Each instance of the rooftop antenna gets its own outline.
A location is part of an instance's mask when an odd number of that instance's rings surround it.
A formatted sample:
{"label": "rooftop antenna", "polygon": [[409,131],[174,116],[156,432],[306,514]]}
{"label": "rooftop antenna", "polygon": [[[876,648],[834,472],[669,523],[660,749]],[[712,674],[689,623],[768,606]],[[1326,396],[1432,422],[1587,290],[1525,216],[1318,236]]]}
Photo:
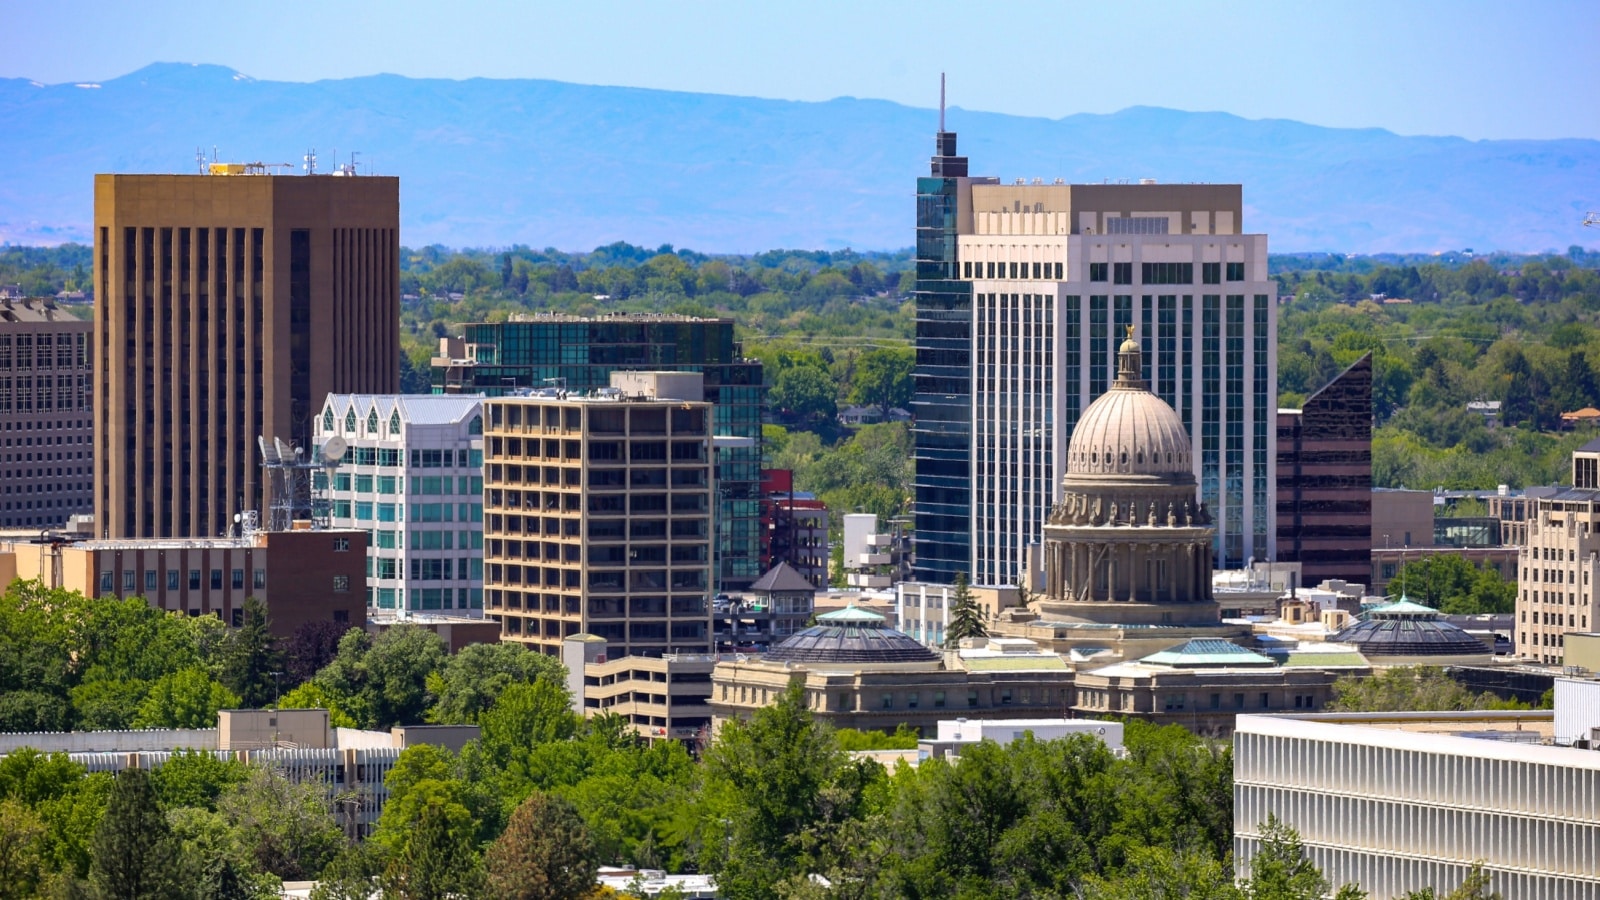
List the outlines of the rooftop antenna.
{"label": "rooftop antenna", "polygon": [[940,103],[940,109],[939,132],[945,132],[945,107],[946,103],[945,94],[945,73],[941,72]]}
{"label": "rooftop antenna", "polygon": [[317,158],[315,148],[310,148],[304,156],[304,168],[307,175],[313,175],[317,174],[316,166]]}
{"label": "rooftop antenna", "polygon": [[197,146],[196,157],[197,168],[199,174],[207,174],[207,168],[206,159],[203,152],[203,148]]}

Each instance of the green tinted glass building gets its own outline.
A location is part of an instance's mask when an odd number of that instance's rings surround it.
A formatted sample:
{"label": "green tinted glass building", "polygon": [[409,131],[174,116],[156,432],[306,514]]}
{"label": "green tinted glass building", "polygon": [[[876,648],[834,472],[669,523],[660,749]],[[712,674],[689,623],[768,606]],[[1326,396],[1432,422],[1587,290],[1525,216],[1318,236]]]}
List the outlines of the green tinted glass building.
{"label": "green tinted glass building", "polygon": [[463,339],[443,339],[440,354],[432,362],[433,393],[501,396],[519,389],[558,387],[580,393],[610,386],[610,374],[615,370],[696,371],[704,375],[705,400],[715,405],[714,424],[718,442],[718,590],[742,589],[761,575],[759,492],[762,408],[765,400],[761,362],[743,358],[731,319],[673,315],[619,314],[591,317],[539,313],[500,323],[466,324]]}

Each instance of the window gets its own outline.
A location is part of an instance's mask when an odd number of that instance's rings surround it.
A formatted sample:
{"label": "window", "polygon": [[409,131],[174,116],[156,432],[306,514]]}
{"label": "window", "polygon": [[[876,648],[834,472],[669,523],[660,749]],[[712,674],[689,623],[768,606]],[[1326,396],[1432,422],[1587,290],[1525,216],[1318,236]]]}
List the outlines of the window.
{"label": "window", "polygon": [[377,434],[379,429],[379,423],[377,411],[373,409],[367,418],[367,427],[366,429],[368,434]]}
{"label": "window", "polygon": [[349,593],[349,576],[345,575],[335,575],[333,578],[333,591],[336,593]]}
{"label": "window", "polygon": [[399,435],[401,432],[401,421],[397,411],[392,413],[389,422],[389,433],[392,435]]}
{"label": "window", "polygon": [[1193,263],[1142,263],[1142,281],[1146,284],[1189,284],[1193,282]]}
{"label": "window", "polygon": [[135,570],[124,570],[123,575],[123,591],[130,594],[136,590],[135,575]]}
{"label": "window", "polygon": [[1245,267],[1243,262],[1228,262],[1226,271],[1227,281],[1234,282],[1240,282],[1245,281]]}
{"label": "window", "polygon": [[253,575],[253,588],[258,589],[264,589],[266,586],[266,570],[263,568],[255,568]]}
{"label": "window", "polygon": [[201,590],[201,570],[197,569],[190,569],[188,572],[188,589],[196,591]]}
{"label": "window", "polygon": [[210,589],[214,591],[218,591],[222,590],[223,582],[223,578],[222,569],[219,568],[210,570]]}
{"label": "window", "polygon": [[234,590],[243,590],[245,585],[245,571],[241,568],[236,568],[231,570],[231,585]]}
{"label": "window", "polygon": [[1132,262],[1119,262],[1113,264],[1113,279],[1115,284],[1132,284]]}
{"label": "window", "polygon": [[883,693],[881,696],[881,709],[893,709],[893,693]]}
{"label": "window", "polygon": [[1089,263],[1089,280],[1092,282],[1103,282],[1108,280],[1108,263]]}
{"label": "window", "polygon": [[1270,707],[1270,695],[1264,692],[1259,695],[1260,707],[1264,709]]}
{"label": "window", "polygon": [[157,589],[157,574],[156,570],[144,570],[144,588],[147,593],[154,593]]}
{"label": "window", "polygon": [[347,412],[345,419],[345,430],[347,433],[354,434],[357,428],[355,412],[353,408]]}
{"label": "window", "polygon": [[347,624],[349,621],[349,614],[347,610],[336,610],[332,612],[333,621],[338,624]]}
{"label": "window", "polygon": [[933,702],[934,708],[944,708],[946,704],[946,695],[944,691],[935,691],[933,694]]}
{"label": "window", "polygon": [[325,433],[333,433],[335,422],[333,412],[330,407],[324,411],[322,419],[322,431]]}
{"label": "window", "polygon": [[1221,263],[1214,263],[1202,263],[1202,282],[1205,284],[1221,284]]}
{"label": "window", "polygon": [[333,538],[333,550],[336,552],[346,552],[350,549],[348,537],[341,536]]}
{"label": "window", "polygon": [[963,278],[972,279],[972,265],[971,261],[963,261]]}
{"label": "window", "polygon": [[968,708],[976,708],[978,705],[978,692],[975,690],[969,690],[968,695]]}
{"label": "window", "polygon": [[907,709],[914,709],[918,708],[920,695],[918,692],[908,692],[906,700]]}
{"label": "window", "polygon": [[180,585],[180,575],[179,570],[166,570],[166,586],[168,591],[175,591],[179,589]]}
{"label": "window", "polygon": [[112,592],[114,588],[114,574],[110,571],[100,572],[99,587],[100,594],[108,594]]}

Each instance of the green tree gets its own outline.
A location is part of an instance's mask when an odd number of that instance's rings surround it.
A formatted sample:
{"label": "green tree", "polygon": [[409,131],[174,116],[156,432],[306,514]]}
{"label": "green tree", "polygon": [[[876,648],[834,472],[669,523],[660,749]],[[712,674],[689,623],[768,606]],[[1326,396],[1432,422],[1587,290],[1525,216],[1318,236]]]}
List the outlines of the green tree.
{"label": "green tree", "polygon": [[344,848],[329,862],[320,875],[318,885],[310,894],[310,900],[371,900],[376,897],[379,888],[377,878],[383,867],[382,861],[372,847],[364,844],[355,844]]}
{"label": "green tree", "polygon": [[912,373],[915,366],[915,355],[912,348],[896,346],[875,349],[862,353],[857,361],[848,397],[849,403],[877,407],[883,420],[888,420],[891,409],[908,407],[913,393]]}
{"label": "green tree", "polygon": [[279,704],[281,709],[326,709],[329,713],[330,725],[334,727],[358,728],[360,724],[339,706],[340,699],[316,682],[307,682],[282,695]]}
{"label": "green tree", "polygon": [[1447,894],[1441,896],[1432,886],[1413,891],[1408,891],[1400,900],[1501,900],[1502,895],[1496,891],[1491,891],[1492,875],[1484,871],[1482,861],[1473,863],[1467,875],[1459,886]]}
{"label": "green tree", "polygon": [[281,685],[284,659],[271,630],[266,605],[253,597],[246,600],[242,612],[242,626],[229,635],[223,650],[222,680],[248,708],[264,708],[276,702]]}
{"label": "green tree", "polygon": [[987,637],[988,632],[983,611],[978,605],[971,592],[966,574],[962,572],[957,574],[950,603],[950,623],[946,630],[945,647],[952,648],[959,646],[959,641],[965,638]]}
{"label": "green tree", "polygon": [[[705,791],[714,799],[702,863],[717,874],[719,889],[731,898],[774,898],[778,882],[801,871],[802,851],[801,836],[830,816],[845,818],[859,812],[863,787],[860,767],[849,764],[829,729],[812,718],[802,686],[794,681],[773,705],[757,710],[749,722],[734,720],[726,723],[706,755],[703,772]],[[829,787],[839,787],[840,793],[824,795]]]}
{"label": "green tree", "polygon": [[313,682],[335,703],[364,728],[384,728],[399,724],[416,724],[422,722],[432,699],[427,689],[427,676],[443,666],[447,655],[444,640],[431,630],[408,624],[400,624],[390,628],[374,639],[361,630],[353,629],[342,638],[335,659],[317,674]]}
{"label": "green tree", "polygon": [[1473,615],[1483,613],[1511,613],[1515,606],[1516,586],[1491,567],[1476,565],[1459,555],[1444,553],[1421,558],[1405,564],[1389,582],[1391,589],[1399,589],[1412,600],[1437,609],[1447,614]]}
{"label": "green tree", "polygon": [[429,803],[422,808],[415,824],[402,844],[390,859],[379,881],[385,900],[446,900],[453,897],[476,895],[481,878],[480,862],[473,847],[474,829],[464,809],[451,809],[446,803]]}
{"label": "green tree", "polygon": [[536,792],[523,801],[512,814],[505,832],[490,846],[485,855],[488,896],[502,900],[580,900],[593,890],[598,861],[596,850],[588,828],[573,806],[564,800]]}
{"label": "green tree", "polygon": [[1165,900],[1170,897],[1188,900],[1239,900],[1241,894],[1221,862],[1201,852],[1184,852],[1161,848],[1147,847],[1134,850],[1122,870],[1114,876],[1091,875],[1084,881],[1083,900]]}
{"label": "green tree", "polygon": [[180,749],[172,753],[160,767],[154,770],[151,777],[159,800],[164,807],[170,809],[191,807],[214,810],[218,799],[224,792],[246,780],[250,770],[245,764],[234,759],[220,759],[210,751]]}
{"label": "green tree", "polygon": [[825,369],[810,365],[795,365],[783,369],[775,376],[768,396],[772,407],[795,421],[808,422],[832,419],[837,411],[836,400],[837,388]]}
{"label": "green tree", "polygon": [[533,682],[509,685],[481,717],[481,745],[485,757],[491,766],[501,770],[516,770],[525,765],[527,751],[535,745],[565,740],[577,733],[581,719],[569,709],[570,698],[565,686],[541,679]]}
{"label": "green tree", "polygon": [[238,707],[241,701],[239,697],[211,678],[203,668],[189,668],[163,676],[152,684],[132,721],[133,728],[175,728],[194,729],[216,727],[219,709]]}
{"label": "green tree", "polygon": [[427,690],[437,699],[427,713],[427,721],[444,724],[477,724],[479,718],[510,684],[529,684],[540,677],[564,685],[566,670],[556,658],[529,650],[524,645],[510,642],[469,645],[447,659],[443,667],[427,675]]}
{"label": "green tree", "polygon": [[148,773],[140,769],[125,769],[115,776],[105,816],[94,831],[92,860],[89,875],[96,897],[102,900],[170,900],[183,894],[183,886],[179,883],[178,846],[159,804]]}
{"label": "green tree", "polygon": [[1499,701],[1491,692],[1474,694],[1448,675],[1442,668],[1430,666],[1390,667],[1365,677],[1343,676],[1333,683],[1334,700],[1327,706],[1330,711],[1353,712],[1419,711],[1457,711],[1493,708]]}
{"label": "green tree", "polygon": [[[1250,875],[1242,888],[1245,900],[1321,900],[1329,894],[1330,884],[1322,873],[1306,855],[1298,832],[1269,813],[1267,821],[1261,825],[1261,840],[1257,853],[1250,859]],[[1336,894],[1336,900],[1362,900],[1367,895],[1354,885],[1344,885]]]}
{"label": "green tree", "polygon": [[329,807],[320,784],[313,782],[297,783],[290,780],[274,766],[254,766],[246,779],[230,788],[217,802],[217,810],[239,836],[244,851],[257,869],[274,874],[285,880],[311,879],[344,843],[344,836]]}
{"label": "green tree", "polygon": [[44,843],[47,830],[45,824],[33,810],[14,799],[0,799],[0,900],[22,900],[33,896],[45,874]]}

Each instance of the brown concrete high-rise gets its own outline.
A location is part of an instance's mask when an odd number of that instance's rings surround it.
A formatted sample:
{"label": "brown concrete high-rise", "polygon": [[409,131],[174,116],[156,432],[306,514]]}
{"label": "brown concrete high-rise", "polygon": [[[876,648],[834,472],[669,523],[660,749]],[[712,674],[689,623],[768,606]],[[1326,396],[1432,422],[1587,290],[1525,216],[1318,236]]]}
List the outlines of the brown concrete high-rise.
{"label": "brown concrete high-rise", "polygon": [[96,175],[94,212],[97,303],[93,339],[96,531],[109,538],[213,537],[231,528],[235,512],[268,509],[257,436],[278,437],[310,448],[311,420],[328,393],[392,393],[398,390],[398,178],[262,175],[259,167],[216,166],[212,175]]}

